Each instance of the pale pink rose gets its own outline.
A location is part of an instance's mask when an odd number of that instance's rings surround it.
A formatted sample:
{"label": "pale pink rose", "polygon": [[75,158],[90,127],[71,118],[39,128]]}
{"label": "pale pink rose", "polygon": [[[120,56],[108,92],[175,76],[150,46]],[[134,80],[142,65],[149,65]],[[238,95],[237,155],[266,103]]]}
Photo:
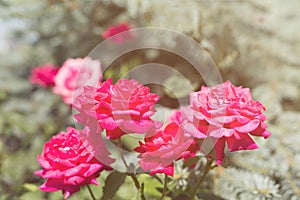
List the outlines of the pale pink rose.
{"label": "pale pink rose", "polygon": [[114,37],[113,37],[113,41],[117,43],[121,43],[128,39],[132,38],[132,35],[128,33],[126,33],[118,35],[120,33],[127,31],[131,29],[131,27],[128,23],[124,22],[114,26],[110,26],[107,30],[102,33],[103,38],[107,39],[113,36],[116,36]]}
{"label": "pale pink rose", "polygon": [[[39,187],[40,189],[46,192],[52,192],[62,190],[65,199],[72,195],[74,193],[79,191],[81,186],[91,184],[98,185],[96,178],[99,177],[101,171],[111,169],[100,162],[95,156],[83,143],[83,141],[90,141],[90,130],[87,128],[79,131],[71,127],[67,127],[67,132],[62,132],[52,137],[44,146],[42,153],[38,157],[38,161],[43,169],[35,172],[36,175],[46,179],[45,183]],[[102,145],[102,149],[98,149],[97,147],[92,148],[102,152],[102,156],[109,156],[106,150]],[[107,157],[107,161],[111,163],[111,159]]]}
{"label": "pale pink rose", "polygon": [[145,143],[139,142],[140,146],[135,148],[135,151],[140,153],[139,158],[140,158],[139,163],[143,170],[150,171],[150,175],[158,173],[163,173],[172,177],[174,173],[174,161],[178,160],[182,158],[188,159],[195,156],[196,152],[199,148],[199,146],[193,137],[184,134],[180,127],[177,123],[173,122],[166,126],[164,130],[159,131],[151,132],[144,138]]}
{"label": "pale pink rose", "polygon": [[60,67],[56,66],[50,64],[47,64],[43,65],[33,68],[31,72],[30,81],[31,83],[40,85],[44,87],[49,87],[54,85],[54,78],[58,72],[59,68]]}
{"label": "pale pink rose", "polygon": [[[257,144],[253,141],[249,135],[267,138],[272,134],[266,130],[267,126],[265,123],[266,117],[261,111],[266,109],[260,102],[252,100],[249,88],[235,87],[229,80],[224,83],[213,87],[202,87],[200,91],[191,93],[190,98],[191,103],[190,107],[182,108],[183,124],[184,132],[192,136],[201,140],[208,139],[214,143],[214,150],[216,155],[217,163],[221,164],[224,157],[224,153],[225,143],[227,143],[230,152],[241,150],[250,150],[258,148]],[[202,149],[204,151],[208,150]]]}
{"label": "pale pink rose", "polygon": [[98,60],[93,60],[88,57],[83,58],[67,59],[63,64],[57,75],[56,75],[54,79],[55,85],[53,89],[54,93],[61,95],[65,103],[73,106],[76,102],[78,97],[83,91],[84,86],[97,86],[98,82],[102,80],[102,73],[100,63]]}
{"label": "pale pink rose", "polygon": [[[153,129],[161,127],[162,123],[151,119],[151,116],[156,112],[154,105],[159,99],[158,95],[151,93],[149,88],[134,80],[119,80],[116,84],[112,84],[112,80],[110,79],[101,84],[97,89],[87,88],[85,89],[85,93],[78,98],[79,106],[75,107],[79,112],[79,114],[74,115],[78,122],[88,125],[87,116],[95,117],[101,128],[106,130],[107,137],[111,139],[118,139],[123,135],[129,133],[145,133]],[[93,97],[90,96],[93,90]]]}

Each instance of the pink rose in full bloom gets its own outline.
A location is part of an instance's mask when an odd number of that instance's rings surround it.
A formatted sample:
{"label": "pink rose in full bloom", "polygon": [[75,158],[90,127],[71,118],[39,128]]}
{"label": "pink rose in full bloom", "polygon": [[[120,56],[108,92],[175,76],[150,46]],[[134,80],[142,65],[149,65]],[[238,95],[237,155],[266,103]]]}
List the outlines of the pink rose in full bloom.
{"label": "pink rose in full bloom", "polygon": [[[235,87],[229,80],[224,83],[213,87],[202,87],[200,91],[191,93],[190,98],[190,107],[182,108],[183,126],[184,132],[203,141],[208,140],[212,143],[216,156],[217,164],[221,164],[224,157],[225,142],[227,144],[230,152],[241,150],[250,150],[258,148],[257,144],[251,139],[250,135],[267,138],[272,134],[266,130],[267,126],[265,123],[266,117],[261,111],[266,109],[260,102],[252,100],[249,88]],[[211,149],[207,150],[208,149],[201,149],[208,154]]]}
{"label": "pink rose in full bloom", "polygon": [[131,26],[127,23],[121,23],[119,24],[114,26],[110,26],[107,30],[102,33],[103,38],[107,39],[113,36],[114,36],[113,39],[114,42],[121,43],[127,39],[131,38],[132,36],[129,34],[122,34],[118,36],[116,36],[114,35],[116,35],[123,32],[127,31],[131,29]]}
{"label": "pink rose in full bloom", "polygon": [[79,191],[81,186],[91,184],[98,185],[96,178],[99,177],[101,171],[111,169],[100,162],[99,162],[91,152],[87,150],[83,143],[81,134],[85,137],[90,134],[88,128],[79,131],[71,127],[67,127],[67,132],[62,132],[54,136],[44,145],[43,152],[38,157],[38,162],[44,169],[35,172],[36,175],[46,179],[45,183],[39,187],[40,189],[46,192],[52,192],[62,190],[65,199],[72,195],[74,193]]}
{"label": "pink rose in full bloom", "polygon": [[100,63],[98,60],[93,60],[89,57],[83,58],[69,59],[64,62],[61,68],[57,74],[54,79],[55,85],[53,89],[54,93],[61,95],[65,103],[71,105],[75,104],[79,95],[83,92],[83,86],[94,86],[98,84],[98,82],[102,80],[102,73]]}
{"label": "pink rose in full bloom", "polygon": [[135,148],[135,151],[140,153],[139,158],[140,158],[139,163],[143,170],[150,171],[150,175],[158,173],[163,173],[172,177],[174,173],[174,166],[173,162],[182,158],[188,159],[195,156],[196,152],[199,148],[199,146],[192,136],[188,135],[185,135],[180,127],[181,126],[174,121],[166,126],[164,130],[157,131],[149,134],[150,136],[145,138],[145,143],[139,142],[140,146]]}
{"label": "pink rose in full bloom", "polygon": [[31,83],[40,85],[44,87],[49,87],[54,85],[54,78],[56,75],[60,67],[49,64],[45,64],[34,68],[32,69],[31,74],[30,81]]}
{"label": "pink rose in full bloom", "polygon": [[154,105],[159,99],[158,95],[151,93],[149,88],[141,84],[137,81],[124,79],[125,80],[119,80],[116,84],[112,84],[112,79],[108,79],[96,89],[91,87],[86,87],[83,94],[78,98],[79,106],[75,107],[80,113],[75,115],[75,117],[79,122],[88,125],[91,118],[95,117],[101,128],[106,130],[107,137],[111,139],[117,139],[127,133],[145,133],[153,129],[161,127],[162,123],[157,121],[151,120],[151,116],[156,112]]}

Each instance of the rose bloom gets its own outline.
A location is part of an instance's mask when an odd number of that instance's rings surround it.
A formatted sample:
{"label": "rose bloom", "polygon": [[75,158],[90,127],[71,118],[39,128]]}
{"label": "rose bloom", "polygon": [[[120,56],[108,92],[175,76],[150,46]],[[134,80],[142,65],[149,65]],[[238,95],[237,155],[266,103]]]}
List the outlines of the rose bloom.
{"label": "rose bloom", "polygon": [[54,85],[54,78],[56,75],[60,67],[49,64],[44,64],[46,65],[43,65],[33,68],[31,72],[30,82],[33,84],[37,84],[44,87],[49,87]]}
{"label": "rose bloom", "polygon": [[175,122],[172,122],[166,126],[164,130],[156,131],[147,135],[144,140],[144,143],[140,142],[139,143],[140,146],[135,148],[135,151],[140,153],[139,158],[140,158],[139,163],[143,170],[150,171],[150,175],[158,173],[163,173],[172,177],[174,173],[174,161],[181,159],[181,158],[188,159],[195,156],[196,152],[199,148],[199,146],[193,137],[184,134],[179,125]]}
{"label": "rose bloom", "polygon": [[119,24],[114,26],[110,26],[107,30],[102,33],[102,37],[106,39],[111,38],[109,37],[116,36],[112,38],[114,42],[121,43],[125,41],[127,39],[131,38],[132,36],[126,33],[115,36],[116,35],[123,32],[127,31],[131,29],[131,26],[127,23],[121,23]]}
{"label": "rose bloom", "polygon": [[[112,84],[112,79],[108,79],[96,89],[89,88],[85,88],[85,93],[78,98],[79,106],[75,107],[79,112],[79,114],[74,115],[78,122],[88,125],[88,119],[95,117],[101,128],[106,130],[107,137],[110,139],[117,139],[127,133],[145,133],[153,129],[161,127],[162,123],[157,121],[151,120],[151,116],[156,112],[154,105],[159,99],[158,95],[151,93],[149,88],[141,84],[137,81],[124,79],[117,82],[116,84]],[[91,91],[94,91],[93,99],[91,99]]]}
{"label": "rose bloom", "polygon": [[[183,126],[184,132],[206,143],[206,146],[210,142],[216,156],[217,164],[221,164],[224,157],[224,152],[225,144],[227,144],[230,152],[241,150],[250,150],[258,148],[257,144],[251,139],[250,135],[267,138],[272,134],[266,130],[267,126],[265,123],[266,117],[261,111],[266,109],[260,102],[252,100],[249,88],[235,87],[229,80],[224,83],[210,88],[208,87],[202,87],[200,91],[191,93],[190,98],[190,107],[182,108]],[[211,150],[207,146],[201,150],[207,153]]]}
{"label": "rose bloom", "polygon": [[83,130],[79,131],[71,127],[67,127],[67,132],[62,132],[52,137],[44,146],[42,153],[38,157],[38,162],[44,169],[35,172],[36,175],[46,179],[45,183],[39,187],[40,189],[46,192],[52,192],[62,190],[65,199],[72,195],[74,193],[80,190],[80,187],[89,184],[99,185],[96,179],[104,169],[111,169],[100,162],[99,162],[83,144],[80,134],[88,135],[89,129],[87,128]]}
{"label": "rose bloom", "polygon": [[58,73],[54,78],[55,86],[53,89],[54,93],[62,96],[63,100],[66,104],[72,105],[76,103],[77,98],[83,91],[83,87],[88,85],[93,86],[97,85],[102,78],[102,74],[100,62],[97,60],[93,60],[88,57],[84,58],[80,58],[72,59],[72,58],[65,61],[62,66]]}
{"label": "rose bloom", "polygon": [[[91,129],[96,133],[101,133],[103,129],[102,128],[98,123],[95,108],[96,103],[97,105],[97,101],[93,98],[96,93],[97,88],[90,86],[85,86],[83,89],[83,93],[77,98],[77,102],[75,106],[74,107],[78,112],[79,110],[79,114],[75,114],[74,116],[77,121],[85,125],[85,126],[92,127]],[[104,81],[106,82],[101,83],[103,89],[104,88],[106,87],[103,85],[107,85],[109,89],[111,84],[108,84],[108,81]]]}

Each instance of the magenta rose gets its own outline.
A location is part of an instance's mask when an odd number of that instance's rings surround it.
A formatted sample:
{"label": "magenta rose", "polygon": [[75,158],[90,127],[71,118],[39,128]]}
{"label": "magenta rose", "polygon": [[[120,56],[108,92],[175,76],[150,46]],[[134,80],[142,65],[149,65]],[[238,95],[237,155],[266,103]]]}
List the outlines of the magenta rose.
{"label": "magenta rose", "polygon": [[49,87],[54,85],[54,78],[56,75],[60,67],[49,64],[44,64],[46,65],[43,65],[33,68],[31,72],[30,81],[33,84],[37,84],[44,87]]}
{"label": "magenta rose", "polygon": [[184,134],[180,127],[177,123],[173,122],[166,126],[164,130],[154,132],[147,135],[144,140],[144,143],[140,142],[139,143],[140,146],[135,148],[135,151],[140,153],[139,158],[140,158],[139,163],[143,170],[150,171],[150,175],[158,173],[163,173],[172,177],[174,173],[174,166],[173,162],[182,158],[188,159],[195,156],[196,152],[199,148],[199,146],[193,137]]}
{"label": "magenta rose", "polygon": [[53,89],[54,93],[55,93],[61,96],[66,104],[72,105],[76,104],[77,98],[83,91],[83,86],[96,86],[102,78],[102,73],[100,63],[98,60],[93,60],[88,57],[85,58],[69,59],[64,62],[61,68],[57,74],[54,79],[55,85]]}
{"label": "magenta rose", "polygon": [[[110,26],[107,30],[102,33],[102,37],[106,39],[110,38],[110,37],[114,36],[113,41],[117,43],[121,43],[128,39],[132,37],[133,36],[128,33],[119,35],[117,34],[127,31],[131,29],[131,26],[127,23],[121,23],[119,24],[114,26]],[[119,36],[115,36],[115,35],[117,35]]]}
{"label": "magenta rose", "polygon": [[[252,100],[249,88],[235,87],[229,80],[224,83],[210,88],[208,87],[202,87],[200,91],[191,93],[190,98],[191,103],[190,107],[182,108],[183,126],[184,132],[192,136],[201,140],[208,139],[206,140],[212,142],[218,164],[221,164],[224,157],[225,142],[228,146],[229,151],[250,150],[258,148],[257,144],[251,139],[250,135],[267,138],[272,134],[266,130],[267,126],[265,123],[266,117],[261,111],[266,109],[260,102]],[[206,152],[212,149],[201,149]]]}
{"label": "magenta rose", "polygon": [[[81,123],[87,125],[91,117],[95,117],[101,128],[106,130],[107,137],[111,139],[117,139],[127,133],[145,133],[151,130],[161,127],[162,123],[151,119],[151,117],[156,111],[153,105],[160,99],[157,94],[150,93],[150,89],[147,87],[134,80],[119,80],[116,84],[112,84],[112,80],[110,79],[101,84],[97,89],[85,88],[85,93],[78,98],[79,106],[75,107],[80,112],[74,116]],[[93,99],[91,99],[91,91],[94,91]]]}
{"label": "magenta rose", "polygon": [[[46,192],[52,192],[62,190],[65,199],[72,195],[74,193],[80,190],[80,187],[85,185],[92,184],[96,185],[98,184],[96,179],[104,169],[110,169],[95,158],[91,151],[88,151],[81,138],[89,135],[89,128],[79,131],[71,127],[67,127],[67,132],[62,132],[52,137],[44,146],[42,153],[38,157],[38,161],[43,169],[35,172],[36,175],[46,179],[45,183],[39,187],[40,189]],[[104,149],[101,156],[104,156],[103,152],[108,152]]]}

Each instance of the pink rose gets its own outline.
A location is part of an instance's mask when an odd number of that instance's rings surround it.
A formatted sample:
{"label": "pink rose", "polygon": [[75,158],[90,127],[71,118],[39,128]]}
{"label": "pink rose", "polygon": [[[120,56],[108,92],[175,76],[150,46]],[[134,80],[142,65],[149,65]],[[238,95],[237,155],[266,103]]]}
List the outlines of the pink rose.
{"label": "pink rose", "polygon": [[[216,155],[217,163],[221,164],[224,157],[224,153],[225,143],[227,143],[230,152],[241,150],[250,150],[258,148],[257,144],[253,141],[249,135],[258,136],[266,138],[272,134],[266,130],[267,126],[265,123],[266,117],[261,111],[266,109],[260,102],[252,100],[250,92],[248,88],[236,87],[229,81],[224,83],[210,88],[208,87],[202,87],[200,91],[191,93],[190,99],[191,103],[190,107],[184,108],[182,110],[184,132],[193,136],[201,140],[208,139],[214,143],[214,150]],[[201,149],[207,153],[205,149]]]}
{"label": "pink rose", "polygon": [[76,103],[78,97],[83,91],[83,86],[96,86],[102,78],[102,74],[100,62],[87,57],[85,58],[69,59],[64,62],[61,68],[58,73],[54,78],[55,86],[53,90],[56,94],[61,95],[65,103],[71,105]]}
{"label": "pink rose", "polygon": [[[46,179],[46,182],[39,188],[46,192],[52,192],[62,190],[65,199],[72,195],[74,193],[80,190],[80,187],[85,185],[92,184],[96,185],[98,184],[96,179],[104,169],[111,169],[98,161],[84,145],[81,137],[87,137],[89,134],[89,129],[85,128],[84,130],[78,131],[72,127],[68,127],[66,132],[62,132],[54,136],[44,145],[43,152],[38,157],[38,162],[44,169],[35,172],[36,175]],[[106,150],[102,151],[106,153]]]}
{"label": "pink rose", "polygon": [[[88,125],[88,119],[95,117],[101,128],[106,130],[107,137],[111,139],[117,139],[127,133],[145,133],[155,128],[161,127],[162,123],[151,120],[151,116],[156,112],[154,105],[159,99],[158,95],[151,93],[149,88],[134,80],[119,80],[114,86],[111,79],[106,81],[96,89],[89,88],[85,88],[85,93],[78,98],[79,106],[75,107],[80,113],[74,116],[79,122]],[[92,90],[94,92],[93,97],[91,97]]]}
{"label": "pink rose", "polygon": [[115,36],[120,33],[127,31],[131,29],[131,26],[129,24],[125,23],[121,23],[119,24],[114,26],[110,26],[107,30],[102,33],[103,38],[107,39],[113,36],[114,36],[113,41],[119,43],[121,43],[127,39],[131,38],[132,36],[132,35],[125,33],[127,34],[122,34],[118,36]]}
{"label": "pink rose", "polygon": [[31,72],[30,82],[33,84],[37,84],[44,87],[49,87],[54,85],[54,78],[56,75],[60,67],[49,64],[44,64],[46,65],[43,65],[33,68]]}
{"label": "pink rose", "polygon": [[140,146],[133,149],[137,152],[141,153],[139,156],[140,160],[139,161],[140,166],[146,171],[150,171],[150,175],[157,173],[163,173],[170,176],[173,176],[174,170],[173,162],[182,158],[188,159],[195,156],[196,150],[198,150],[199,146],[195,140],[190,135],[186,136],[183,132],[178,124],[173,122],[166,126],[164,130],[148,134],[148,137],[145,138],[145,143],[139,142]]}
{"label": "pink rose", "polygon": [[73,107],[79,111],[79,113],[74,115],[75,119],[80,123],[90,127],[92,126],[95,127],[93,130],[98,133],[102,133],[102,128],[99,123],[98,120],[99,114],[96,113],[96,106],[98,109],[102,109],[102,117],[106,117],[111,115],[111,95],[112,79],[107,79],[109,80],[102,82],[104,83],[99,83],[99,87],[98,88],[90,86],[87,86],[83,88],[83,93],[76,99],[78,99],[77,104]]}

